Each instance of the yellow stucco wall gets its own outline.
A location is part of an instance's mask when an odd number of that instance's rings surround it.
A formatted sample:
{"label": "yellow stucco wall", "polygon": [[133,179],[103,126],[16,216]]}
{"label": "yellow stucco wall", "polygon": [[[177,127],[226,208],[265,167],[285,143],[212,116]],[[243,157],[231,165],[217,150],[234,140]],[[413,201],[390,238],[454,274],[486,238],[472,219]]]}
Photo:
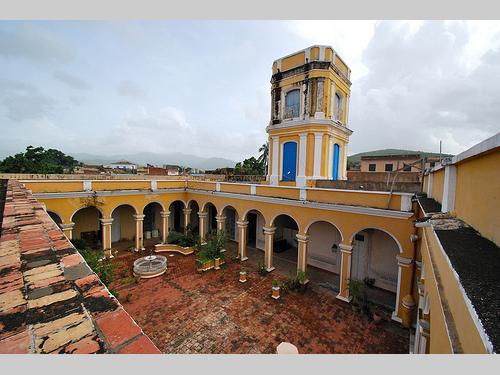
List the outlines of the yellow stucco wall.
{"label": "yellow stucco wall", "polygon": [[32,193],[60,192],[75,192],[83,190],[83,181],[27,181],[23,182],[26,187],[32,191]]}
{"label": "yellow stucco wall", "polygon": [[305,60],[305,52],[303,51],[288,57],[282,60],[282,67],[281,71],[285,71],[304,64]]}
{"label": "yellow stucco wall", "polygon": [[394,194],[391,197],[389,193],[385,194],[379,194],[356,191],[351,191],[339,190],[335,191],[335,195],[330,189],[308,189],[307,194],[308,200],[318,202],[342,204],[360,206],[364,206],[387,209],[400,210],[401,204],[401,196]]}
{"label": "yellow stucco wall", "polygon": [[[430,334],[429,351],[433,354],[449,354],[453,353],[453,350],[446,325],[446,321],[437,284],[434,268],[430,259],[430,253],[425,240],[420,242],[420,251],[422,258],[422,264],[425,269],[425,275],[424,284],[425,286],[424,299],[426,292],[429,296],[430,306]],[[419,235],[423,236],[423,229],[421,229]]]}
{"label": "yellow stucco wall", "polygon": [[494,152],[476,158],[468,159],[461,163],[457,164],[457,180],[455,202],[455,209],[457,216],[472,226],[484,236],[500,246],[500,175],[499,171],[500,161],[500,152]]}
{"label": "yellow stucco wall", "polygon": [[[431,337],[430,342],[431,353],[448,353],[452,350],[448,326],[453,325],[455,334],[451,335],[459,345],[454,345],[461,348],[461,352],[483,354],[487,351],[473,318],[468,308],[461,288],[454,271],[450,266],[444,253],[441,249],[436,234],[432,228],[426,226],[424,230],[424,239],[421,246],[422,259],[425,265],[425,292],[430,294],[431,301],[430,322]],[[443,309],[443,303],[449,314],[447,319]],[[439,279],[437,283],[436,275]]]}
{"label": "yellow stucco wall", "polygon": [[93,181],[92,186],[93,190],[115,190],[132,189],[130,190],[137,189],[151,189],[151,181],[123,181],[117,180],[115,181]]}
{"label": "yellow stucco wall", "polygon": [[433,173],[432,174],[432,188],[431,186],[432,192],[431,190],[432,198],[434,199],[440,203],[442,203],[444,184],[445,169],[443,168]]}
{"label": "yellow stucco wall", "polygon": [[243,194],[250,194],[251,186],[248,184],[224,184],[224,183],[220,185],[220,187],[222,192],[238,193]]}

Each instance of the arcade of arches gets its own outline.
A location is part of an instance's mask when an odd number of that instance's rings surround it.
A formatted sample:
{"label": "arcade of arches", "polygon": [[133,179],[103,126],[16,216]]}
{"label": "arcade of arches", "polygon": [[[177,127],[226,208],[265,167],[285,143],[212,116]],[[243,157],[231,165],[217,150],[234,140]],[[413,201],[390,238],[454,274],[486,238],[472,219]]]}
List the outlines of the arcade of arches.
{"label": "arcade of arches", "polygon": [[51,217],[64,231],[69,238],[84,238],[94,246],[103,248],[107,256],[112,257],[111,249],[118,249],[119,242],[125,242],[136,251],[144,249],[144,244],[166,243],[169,231],[185,232],[188,228],[202,237],[223,229],[228,239],[234,243],[235,252],[241,261],[250,259],[263,261],[268,272],[277,269],[289,274],[301,271],[307,272],[309,280],[331,286],[339,299],[349,302],[351,298],[347,285],[348,278],[373,279],[375,288],[385,296],[384,302],[394,308],[393,318],[399,321],[398,312],[402,297],[410,293],[412,271],[413,244],[408,237],[412,230],[411,220],[383,217],[290,206],[219,197],[208,197],[202,194],[190,193],[188,200],[185,192],[178,197],[163,195],[153,201],[146,200],[144,196],[104,197],[102,207],[78,207],[78,199],[74,198],[43,200]]}

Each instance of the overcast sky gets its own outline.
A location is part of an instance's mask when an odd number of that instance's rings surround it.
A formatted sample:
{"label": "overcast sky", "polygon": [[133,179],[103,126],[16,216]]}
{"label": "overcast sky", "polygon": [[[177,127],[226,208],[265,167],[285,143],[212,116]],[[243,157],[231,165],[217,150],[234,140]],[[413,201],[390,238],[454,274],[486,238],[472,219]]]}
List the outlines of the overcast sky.
{"label": "overcast sky", "polygon": [[22,22],[0,21],[0,157],[22,151],[28,144],[56,148],[68,153],[91,153],[105,155],[146,151],[166,153],[181,152],[203,156],[216,156],[237,160],[257,154],[257,148],[267,140],[265,131],[270,115],[270,77],[272,60],[314,44],[330,44],[352,69],[352,86],[349,127],[354,131],[349,144],[349,154],[384,148],[400,148],[438,152],[439,140],[443,140],[443,152],[456,154],[496,133],[500,128],[500,21],[453,22],[291,21],[276,22],[218,21]]}

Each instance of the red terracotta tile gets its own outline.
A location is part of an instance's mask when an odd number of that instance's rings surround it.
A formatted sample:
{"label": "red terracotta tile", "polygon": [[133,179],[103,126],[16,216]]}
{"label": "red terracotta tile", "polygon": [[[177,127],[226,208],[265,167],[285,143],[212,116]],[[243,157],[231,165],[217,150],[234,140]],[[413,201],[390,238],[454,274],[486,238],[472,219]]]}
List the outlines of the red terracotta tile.
{"label": "red terracotta tile", "polygon": [[29,333],[27,329],[19,333],[9,337],[0,340],[0,354],[25,354],[30,352],[30,340]]}
{"label": "red terracotta tile", "polygon": [[104,314],[97,320],[97,324],[103,333],[107,341],[110,345],[113,348],[131,339],[141,333],[140,327],[135,324],[130,316],[121,308],[120,308],[115,311]]}
{"label": "red terracotta tile", "polygon": [[143,335],[137,339],[123,348],[118,352],[121,354],[160,354],[161,352],[157,349],[149,338]]}
{"label": "red terracotta tile", "polygon": [[71,267],[79,264],[82,263],[83,259],[82,258],[79,254],[73,254],[63,257],[62,260],[61,260],[65,268],[66,267]]}

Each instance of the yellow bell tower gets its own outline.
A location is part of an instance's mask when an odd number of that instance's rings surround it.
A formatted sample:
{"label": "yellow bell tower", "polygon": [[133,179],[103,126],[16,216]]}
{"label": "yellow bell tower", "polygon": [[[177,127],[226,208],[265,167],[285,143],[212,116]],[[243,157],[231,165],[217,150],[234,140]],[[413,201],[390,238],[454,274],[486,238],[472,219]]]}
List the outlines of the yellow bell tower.
{"label": "yellow bell tower", "polygon": [[336,53],[332,47],[315,45],[277,60],[273,63],[271,80],[272,88],[271,93],[272,101],[270,122],[266,129],[269,139],[269,159],[268,180],[271,185],[312,186],[316,179],[347,179],[347,145],[352,131],[347,127],[348,121],[350,90],[350,69]]}

